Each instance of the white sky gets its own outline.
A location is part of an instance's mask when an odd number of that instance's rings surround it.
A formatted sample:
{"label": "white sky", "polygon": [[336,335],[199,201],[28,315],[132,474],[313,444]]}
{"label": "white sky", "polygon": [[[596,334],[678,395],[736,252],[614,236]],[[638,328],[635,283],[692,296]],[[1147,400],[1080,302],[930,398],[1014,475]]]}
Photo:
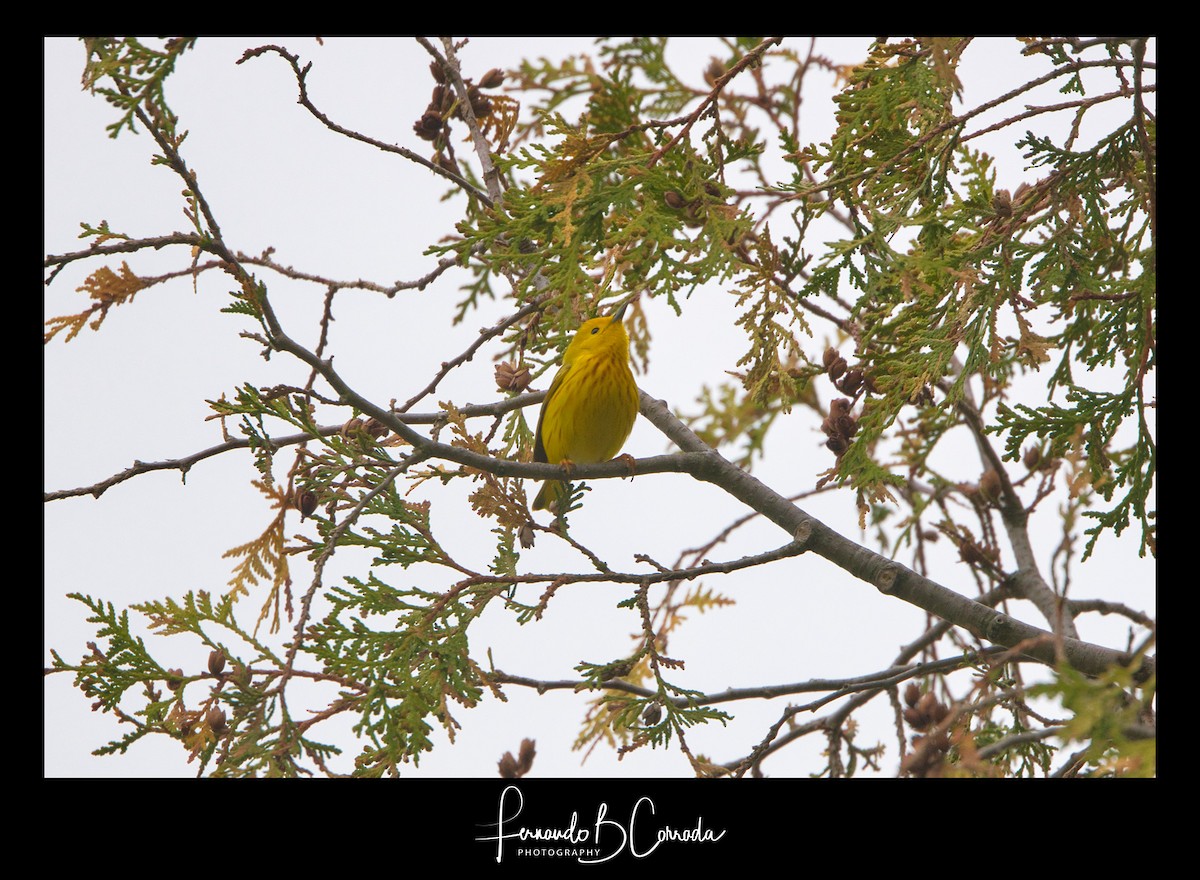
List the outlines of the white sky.
{"label": "white sky", "polygon": [[[190,134],[182,147],[232,247],[253,254],[274,246],[277,261],[326,277],[390,282],[420,278],[436,264],[423,250],[453,229],[463,199],[439,200],[447,187],[418,165],[331,134],[298,105],[292,71],[274,55],[235,65],[244,50],[272,40],[204,38],[168,82],[168,101]],[[255,344],[237,337],[249,322],[223,313],[230,281],[211,271],[198,280],[153,287],[111,313],[100,331],[46,346],[44,361],[45,490],[93,484],[141,460],[175,459],[221,441],[205,400],[232,394],[238,384],[302,383],[305,375],[281,356],[264,363]],[[221,553],[258,535],[272,517],[249,482],[258,476],[246,452],[203,461],[181,482],[177,472],[156,472],[119,485],[99,499],[76,498],[45,504],[44,663],[52,647],[75,661],[96,633],[68,592],[81,591],[118,604],[224,588],[232,569]],[[673,637],[668,653],[688,664],[676,682],[700,691],[864,674],[881,669],[923,629],[924,613],[853,579],[819,558],[802,557],[705,584],[738,604],[693,618]],[[149,163],[155,145],[146,133],[109,140],[103,127],[117,118],[110,106],[79,89],[85,50],[75,39],[45,41],[44,249],[49,255],[82,249],[78,223],[102,221],[135,238],[186,230],[178,177]],[[458,327],[449,326],[466,274],[450,272],[422,293],[339,293],[330,340],[340,373],[376,401],[406,399],[486,327],[510,312],[506,303],[487,303]],[[460,710],[458,740],[423,756],[411,775],[493,777],[497,759],[527,736],[537,740],[536,776],[691,776],[679,751],[642,749],[620,761],[603,745],[585,762],[570,747],[585,712],[585,696],[509,687],[507,704],[488,698],[476,710]],[[571,517],[572,534],[620,570],[641,570],[635,552],[672,565],[681,549],[699,546],[743,512],[712,487],[666,474],[594,483],[584,508]],[[341,125],[428,154],[411,130],[429,97],[428,54],[413,41],[400,39],[288,39],[281,43],[314,65],[308,81],[313,100]],[[629,591],[613,586],[577,585],[561,591],[542,622],[521,627],[497,605],[472,632],[473,657],[491,648],[498,669],[542,679],[572,678],[578,661],[609,661],[630,651],[637,618],[615,606]],[[642,388],[681,411],[693,411],[702,385],[720,383],[744,351],[728,293],[716,286],[693,293],[680,319],[660,300],[646,304],[654,341]],[[44,682],[45,776],[154,776],[195,774],[176,742],[150,736],[125,756],[97,758],[89,753],[123,732],[110,716],[92,712],[67,675],[52,675]],[[1121,540],[1103,540],[1093,559],[1073,572],[1072,598],[1109,598],[1155,614],[1154,563],[1137,559],[1133,528]],[[755,473],[785,495],[804,490],[831,462],[816,420],[800,409],[779,424]],[[787,704],[779,700],[728,706],[736,721],[696,729],[688,737],[692,749],[721,762],[747,754]],[[1025,75],[1015,41],[983,40],[970,47],[961,72],[970,106],[1009,90]],[[468,76],[515,65],[521,57],[589,50],[591,39],[475,38],[459,55]],[[435,500],[433,527],[454,553],[482,571],[491,557],[490,523],[462,517],[447,495],[466,497],[462,484],[445,493],[413,492]],[[263,274],[286,329],[313,345],[324,290]],[[494,400],[492,347],[447,378],[435,396],[414,409]],[[79,312],[87,303],[75,289],[100,262],[72,264],[46,292],[45,317]],[[832,76],[817,72],[805,94],[805,143],[831,133]],[[766,522],[747,526],[709,556],[723,561],[775,548],[788,538]],[[869,547],[875,544],[858,530],[851,492],[814,499],[805,509]],[[587,570],[587,561],[543,535],[521,561],[523,571]],[[819,766],[823,739],[793,744],[764,765],[771,776],[801,775]],[[887,700],[878,699],[859,716],[866,732],[886,744],[885,772],[895,772],[896,746]],[[997,151],[1001,186],[1034,181],[1006,134],[975,145]],[[671,56],[698,86],[714,42],[696,37],[672,43]],[[154,639],[151,650],[188,671],[203,668],[207,652],[182,638]],[[1127,624],[1090,614],[1078,621],[1084,639],[1124,648]],[[169,249],[128,258],[137,274],[154,275],[186,267],[189,254]],[[1059,535],[1053,505],[1045,504],[1032,535],[1044,566]],[[973,595],[973,578],[943,545],[948,558],[931,572],[936,581]],[[665,439],[641,419],[625,449],[638,457],[666,452]],[[818,44],[840,64],[862,60],[868,39],[830,39]],[[391,583],[443,584],[438,570],[381,571]],[[345,723],[321,729],[318,738],[358,751]],[[325,582],[366,568],[341,551]],[[312,573],[303,558],[293,558],[296,594],[304,593]],[[1030,605],[1016,602],[1009,611],[1038,626],[1045,625]],[[979,478],[974,453],[962,457],[961,480]],[[332,694],[323,690],[295,707],[318,711]],[[254,622],[258,596],[242,602],[246,622]],[[826,344],[821,336],[803,343],[815,357]],[[291,519],[288,534],[316,532]],[[277,459],[277,480],[286,474],[286,452]],[[1052,91],[1037,102],[1064,100]],[[808,40],[786,41],[801,52]]]}

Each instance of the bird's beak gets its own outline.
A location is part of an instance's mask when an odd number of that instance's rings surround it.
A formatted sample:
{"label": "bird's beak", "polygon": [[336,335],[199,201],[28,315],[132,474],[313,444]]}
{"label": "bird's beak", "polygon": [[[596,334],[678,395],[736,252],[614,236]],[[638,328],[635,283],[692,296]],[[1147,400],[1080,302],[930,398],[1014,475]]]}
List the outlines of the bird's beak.
{"label": "bird's beak", "polygon": [[627,297],[614,311],[611,317],[612,322],[620,321],[628,305],[636,299],[639,294],[635,293]]}

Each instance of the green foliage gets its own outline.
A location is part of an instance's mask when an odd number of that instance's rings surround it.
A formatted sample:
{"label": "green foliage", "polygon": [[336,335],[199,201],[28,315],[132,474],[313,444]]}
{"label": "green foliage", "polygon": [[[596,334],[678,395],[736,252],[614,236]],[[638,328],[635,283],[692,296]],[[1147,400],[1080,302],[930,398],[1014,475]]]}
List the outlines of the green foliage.
{"label": "green foliage", "polygon": [[[992,515],[1000,500],[933,463],[955,429],[1001,437],[1005,461],[1026,463],[1023,481],[1040,481],[1029,514],[1063,471],[1071,482],[1062,545],[1069,549],[1077,511],[1090,520],[1085,560],[1102,535],[1140,525],[1143,551],[1154,548],[1156,445],[1148,415],[1156,366],[1155,123],[1140,113],[1085,148],[1028,130],[1016,141],[1036,181],[1002,188],[992,156],[972,146],[976,112],[959,110],[958,65],[971,40],[946,38],[876,42],[864,63],[850,68],[753,38],[727,39],[702,74],[705,87],[670,67],[667,39],[635,37],[601,41],[596,59],[527,62],[510,74],[532,117],[502,135],[485,125],[503,199],[479,199],[485,181],[442,141],[435,160],[476,186],[452,235],[426,249],[461,269],[455,324],[489,297],[529,307],[488,350],[526,378],[511,393],[548,374],[579,322],[632,292],[663,299],[680,315],[697,290],[730,297],[745,347],[730,382],[702,390],[690,425],[712,447],[733,447],[742,468],[762,456],[768,435],[797,404],[822,420],[831,466],[816,485],[855,489],[861,520],[892,553],[946,536],[983,586],[1003,582]],[[345,714],[362,744],[351,771],[362,776],[396,775],[460,728],[451,708],[504,697],[496,670],[472,654],[470,630],[487,608],[535,623],[564,584],[597,579],[596,573],[532,575],[521,562],[535,532],[581,551],[601,577],[615,574],[569,534],[567,516],[582,505],[589,487],[575,482],[551,527],[535,526],[521,480],[463,464],[421,464],[425,456],[341,399],[319,396],[309,360],[305,387],[244,385],[208,404],[225,427],[232,421],[252,454],[256,485],[275,511],[265,531],[226,553],[240,560],[224,597],[199,592],[134,606],[157,636],[185,636],[214,652],[207,673],[165,669],[132,631],[128,612],[81,594],[98,636],[76,665],[53,653],[54,668],[74,673],[77,688],[130,728],[98,753],[120,752],[152,732],[177,739],[200,770],[222,775],[295,775],[328,768],[339,750],[309,735],[323,721]],[[654,603],[648,578],[619,606],[634,612],[634,649],[615,660],[579,663],[577,689],[594,694],[575,746],[678,747],[699,775],[725,771],[691,752],[685,736],[696,725],[734,720],[677,676],[684,662],[666,654],[668,638],[687,616],[731,604],[706,586],[682,587],[684,577],[657,563]],[[89,38],[85,84],[118,110],[112,137],[141,120],[161,135],[159,163],[185,177],[184,206],[203,250],[212,249],[239,283],[223,311],[251,321],[247,338],[282,356],[266,288],[217,237],[195,180],[178,154],[182,140],[163,85],[194,40],[168,40],[157,50],[136,39]],[[1136,733],[1154,683],[1137,699],[1127,669],[1094,679],[1060,668],[1056,682],[1035,692],[1062,702],[1069,737],[1087,743],[1086,760],[1102,774],[1154,774],[1154,744]],[[985,706],[1001,683],[988,680],[972,696],[981,708],[946,764],[963,772],[1046,775],[1054,752],[1018,708],[992,716]],[[525,413],[493,407],[490,430],[471,430],[466,410],[441,400],[433,436],[477,455],[528,461],[533,437]],[[490,528],[494,549],[480,571],[459,557],[440,516],[449,508],[409,499],[417,486],[457,488],[467,480],[469,510],[454,526]],[[105,266],[87,280],[91,309],[49,321],[47,339],[72,337],[145,284],[125,264],[120,275]],[[836,99],[836,128],[826,143],[805,145],[799,117],[804,76],[834,71],[845,83]],[[857,747],[853,720],[843,715],[828,730],[825,776],[876,768],[883,746]],[[296,626],[285,651],[274,650],[238,622],[235,600],[267,585],[261,614]],[[1042,49],[1071,95],[1086,95],[1077,62],[1087,48],[1050,40]],[[301,710],[286,697],[299,680],[324,690],[324,709]],[[646,362],[650,333],[636,303],[630,320],[635,359]],[[1102,46],[1122,82],[1136,44],[1113,40]],[[297,430],[306,440],[276,484],[284,433]],[[314,574],[296,603],[290,558],[304,554]],[[1046,394],[1026,403],[1010,392],[1018,378],[1044,384]],[[95,246],[129,239],[102,224],[82,227]],[[334,583],[324,568],[335,553],[353,569]],[[317,357],[326,364],[325,335],[337,285],[331,284]],[[299,509],[308,532],[288,539],[284,525]],[[517,600],[517,587],[545,588],[536,602]],[[972,755],[996,744],[1007,746],[985,763]],[[463,121],[448,108],[437,129]]]}
{"label": "green foliage", "polygon": [[1021,722],[1019,715],[1013,715],[1009,723],[986,722],[972,732],[973,746],[978,749],[1006,742],[1019,743],[1008,748],[991,760],[999,768],[1002,775],[1020,778],[1031,778],[1048,775],[1051,771],[1051,763],[1056,751],[1051,745],[1041,740],[1022,741],[1022,735],[1037,729],[1028,727]]}
{"label": "green foliage", "polygon": [[129,611],[125,610],[118,613],[113,605],[85,595],[73,593],[68,596],[86,605],[91,612],[86,622],[97,625],[96,638],[109,640],[108,650],[103,651],[93,643],[89,645],[90,652],[75,667],[69,664],[56,652],[52,652],[55,669],[72,669],[76,674],[75,683],[87,697],[97,699],[98,707],[109,711],[120,705],[122,698],[130,688],[149,682],[165,679],[165,671],[150,655],[142,639],[134,636],[130,631]]}
{"label": "green foliage", "polygon": [[[1053,454],[1063,454],[1083,437],[1092,484],[1101,498],[1117,502],[1106,510],[1088,510],[1084,515],[1095,520],[1083,558],[1088,556],[1105,530],[1119,534],[1134,520],[1142,529],[1142,554],[1151,542],[1153,512],[1147,508],[1156,472],[1156,445],[1146,419],[1146,376],[1156,365],[1156,255],[1144,206],[1144,164],[1140,159],[1139,132],[1131,122],[1105,137],[1090,151],[1072,152],[1031,134],[1022,142],[1032,163],[1053,167],[1054,188],[1049,207],[1037,226],[1043,239],[1027,248],[1021,263],[1030,265],[1029,282],[1034,303],[1054,307],[1059,334],[1046,341],[1062,352],[1048,384],[1051,394],[1063,387],[1068,407],[1051,401],[1038,407],[1000,405],[996,430],[1006,432],[1006,455],[1016,459],[1024,439],[1032,434],[1047,443]],[[1114,368],[1122,375],[1117,391],[1089,389],[1075,378],[1078,367],[1110,377]]]}
{"label": "green foliage", "polygon": [[[662,65],[660,41],[637,39],[610,49],[609,76],[588,72],[589,102],[575,122],[554,111],[561,106],[561,93],[554,91],[543,106],[533,108],[539,129],[553,144],[537,143],[496,160],[509,181],[502,212],[483,212],[459,224],[460,240],[434,250],[456,252],[464,261],[474,254],[487,254],[470,289],[472,298],[491,285],[485,279],[500,269],[524,279],[518,295],[523,298],[535,294],[534,276],[555,292],[555,301],[545,309],[559,338],[576,327],[596,287],[593,272],[602,274],[605,286],[618,281],[624,290],[649,290],[677,305],[675,294],[714,279],[727,279],[746,269],[734,247],[749,234],[750,218],[727,204],[730,191],[720,180],[726,163],[735,159],[722,143],[708,143],[703,151],[692,149],[686,140],[662,153],[666,140],[653,119],[663,107],[682,100],[681,86]],[[550,89],[580,76],[574,59],[557,66],[524,67],[528,85]],[[641,87],[634,86],[627,65],[640,63],[661,86],[650,108],[640,106]],[[614,275],[613,255],[620,255],[619,268]],[[525,182],[525,172],[533,172],[533,182]]]}
{"label": "green foliage", "polygon": [[1057,699],[1070,714],[1065,733],[1069,740],[1086,744],[1081,757],[1090,775],[1148,777],[1156,776],[1156,738],[1140,732],[1156,694],[1156,681],[1141,682],[1136,697],[1132,672],[1128,667],[1114,666],[1100,677],[1087,677],[1068,667],[1059,668],[1056,681],[1031,688],[1034,695]]}
{"label": "green foliage", "polygon": [[[191,635],[224,658],[238,656],[218,631],[244,646],[250,653],[219,668],[210,660],[210,672],[190,674],[163,668],[150,656],[142,639],[133,634],[128,611],[118,614],[112,605],[78,593],[70,595],[90,608],[89,622],[97,625],[97,642],[88,643],[89,651],[75,664],[68,663],[56,652],[52,652],[54,668],[75,673],[77,687],[96,701],[96,707],[113,713],[132,729],[94,753],[98,755],[121,753],[147,734],[165,735],[178,740],[203,772],[215,760],[216,775],[293,775],[301,770],[296,760],[302,756],[324,760],[339,750],[309,739],[281,716],[278,696],[269,685],[285,667],[285,661],[237,624],[232,594],[215,601],[208,593],[188,593],[182,598],[142,603],[133,607],[160,636]],[[133,701],[141,706],[131,713],[124,707]]]}
{"label": "green foliage", "polygon": [[740,466],[747,469],[752,465],[754,457],[763,455],[763,442],[778,413],[777,409],[756,405],[752,394],[741,394],[733,383],[723,383],[714,390],[704,386],[699,401],[701,411],[690,419],[690,425],[699,437],[715,449],[740,443],[738,454],[733,459]]}
{"label": "green foliage", "polygon": [[[165,80],[175,69],[176,61],[195,44],[195,38],[177,38],[164,40],[161,49],[155,49],[135,38],[90,37],[85,40],[88,56],[83,78],[84,87],[102,96],[122,113],[119,120],[106,128],[115,139],[125,127],[136,134],[135,111],[140,105],[168,136],[174,136],[175,118],[166,103],[164,91]],[[99,86],[104,81],[110,81],[112,86]]]}
{"label": "green foliage", "polygon": [[[1066,386],[1068,406],[1000,403],[994,431],[1005,435],[1006,458],[1018,459],[1025,439],[1033,434],[1060,451],[1075,442],[1080,426],[1089,428],[1089,461],[1100,497],[1111,500],[1116,489],[1127,489],[1112,508],[1087,512],[1096,522],[1086,552],[1104,531],[1119,533],[1133,518],[1142,525],[1144,549],[1152,531],[1147,503],[1155,470],[1155,445],[1145,420],[1145,378],[1155,365],[1154,257],[1140,129],[1130,121],[1085,150],[1068,150],[1030,132],[1019,142],[1031,167],[1050,167],[1050,176],[1011,195],[996,188],[991,158],[956,143],[964,123],[949,110],[957,85],[955,45],[936,41],[929,45],[877,45],[875,56],[855,71],[839,100],[838,129],[831,141],[804,154],[829,170],[828,199],[807,198],[803,206],[815,218],[842,201],[857,235],[833,244],[801,292],[806,296],[837,293],[847,279],[859,291],[854,312],[859,355],[878,392],[864,408],[854,448],[839,461],[839,479],[868,490],[892,482],[867,453],[926,386],[942,387],[945,407],[959,405],[969,378],[982,375],[986,387],[1003,386],[1015,373],[1037,371],[1058,353],[1058,363],[1046,382],[1049,393]],[[1089,370],[1123,365],[1125,384],[1119,392],[1089,391],[1072,378],[1079,364]],[[812,196],[815,188],[798,172],[792,185],[799,194]],[[925,436],[930,448],[952,421]],[[907,251],[894,243],[903,231]]]}
{"label": "green foliage", "polygon": [[[368,741],[356,760],[356,775],[394,774],[405,761],[419,762],[420,753],[432,749],[430,717],[438,720],[452,737],[457,724],[448,708],[452,701],[469,708],[482,696],[482,672],[469,655],[467,627],[482,610],[487,600],[480,592],[468,594],[473,601],[464,602],[416,588],[393,588],[371,574],[365,582],[350,577],[345,587],[336,588],[326,595],[332,607],[328,614],[309,629],[308,650],[328,674],[355,683],[354,707],[359,716],[353,731]],[[371,618],[380,619],[377,628],[371,628]]]}
{"label": "green foliage", "polygon": [[[618,753],[623,754],[648,745],[653,748],[668,747],[675,737],[682,745],[685,730],[714,720],[726,724],[733,717],[724,711],[700,703],[703,693],[671,683],[664,675],[664,670],[682,669],[683,663],[664,654],[667,635],[679,620],[678,609],[671,609],[667,601],[660,606],[668,609],[669,620],[655,634],[650,624],[651,613],[646,588],[640,588],[633,596],[618,603],[618,607],[634,610],[641,617],[644,637],[633,655],[602,663],[581,662],[575,669],[581,676],[580,687],[599,691],[604,695],[595,701],[574,748],[594,747],[597,742],[621,743]],[[697,590],[686,598],[680,607],[695,607],[701,611],[729,603],[705,590]],[[632,697],[627,691],[611,689],[610,681],[621,679],[635,685],[649,679],[653,695]],[[698,773],[708,773],[692,757],[692,763]]]}

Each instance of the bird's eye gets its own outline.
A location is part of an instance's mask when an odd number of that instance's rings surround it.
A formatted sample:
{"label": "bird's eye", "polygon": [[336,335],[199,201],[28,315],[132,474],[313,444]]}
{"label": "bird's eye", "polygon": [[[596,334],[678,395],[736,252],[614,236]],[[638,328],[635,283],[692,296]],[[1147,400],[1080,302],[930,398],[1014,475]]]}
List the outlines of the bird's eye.
{"label": "bird's eye", "polygon": [[599,332],[600,328],[599,327],[595,327],[593,328],[592,328],[591,332],[593,335]]}

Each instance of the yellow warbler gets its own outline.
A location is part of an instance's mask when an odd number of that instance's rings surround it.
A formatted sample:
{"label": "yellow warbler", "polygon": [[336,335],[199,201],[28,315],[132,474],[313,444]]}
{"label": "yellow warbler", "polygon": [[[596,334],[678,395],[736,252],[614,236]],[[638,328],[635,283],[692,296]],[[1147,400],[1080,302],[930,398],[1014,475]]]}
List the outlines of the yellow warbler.
{"label": "yellow warbler", "polygon": [[[568,467],[574,463],[599,463],[615,457],[630,434],[638,412],[638,390],[629,365],[629,340],[621,318],[628,303],[628,299],[610,316],[591,319],[582,324],[564,353],[561,366],[543,403],[536,432],[534,460],[538,462],[561,463]],[[552,480],[545,483],[534,500],[533,510],[547,509],[566,495],[565,482]]]}

